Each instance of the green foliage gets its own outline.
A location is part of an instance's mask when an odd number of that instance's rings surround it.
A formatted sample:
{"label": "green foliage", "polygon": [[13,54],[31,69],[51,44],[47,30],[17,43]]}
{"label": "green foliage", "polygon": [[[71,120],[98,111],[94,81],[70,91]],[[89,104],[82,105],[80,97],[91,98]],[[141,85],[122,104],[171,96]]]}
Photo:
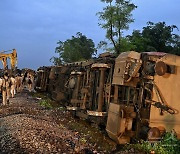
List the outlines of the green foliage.
{"label": "green foliage", "polygon": [[139,30],[135,30],[132,34],[130,37],[130,35],[126,37],[128,38],[130,43],[135,47],[130,50],[140,51],[138,52],[149,51],[154,51],[165,52],[180,55],[180,36],[176,34],[173,33],[174,29],[178,28],[174,25],[169,26],[164,22],[152,23],[154,22],[148,22],[146,27],[143,27],[143,29],[141,33]]}
{"label": "green foliage", "polygon": [[94,44],[93,40],[89,39],[84,35],[81,33],[79,32],[75,35],[77,36],[72,36],[72,38],[67,40],[63,42],[63,41],[57,41],[58,47],[56,47],[55,52],[59,54],[59,57],[52,57],[52,59],[51,59],[54,63],[55,65],[60,63],[67,62],[73,62],[90,59],[96,52],[95,44]]}
{"label": "green foliage", "polygon": [[146,51],[147,43],[147,39],[143,37],[141,32],[138,30],[134,30],[132,34],[133,35],[128,35],[127,38],[129,41],[129,46],[131,46],[131,49],[129,50],[139,51],[137,52],[142,52]]}
{"label": "green foliage", "polygon": [[151,143],[147,141],[140,141],[142,142],[137,144],[131,145],[129,145],[128,148],[134,148],[144,152],[149,153],[152,151],[153,151],[158,154],[179,154],[180,152],[180,140],[177,139],[174,133],[171,133],[169,132],[165,134],[161,141],[153,143]]}
{"label": "green foliage", "polygon": [[129,24],[133,22],[134,22],[134,20],[131,13],[136,7],[132,2],[131,4],[131,0],[100,0],[103,2],[107,4],[107,6],[103,8],[103,10],[102,12],[98,12],[97,15],[99,16],[99,20],[102,22],[98,24],[100,27],[106,30],[106,38],[111,41],[117,54],[118,54],[122,51],[120,50],[121,46],[121,41],[122,35],[124,30],[128,30],[129,28]]}
{"label": "green foliage", "polygon": [[148,23],[147,27],[144,27],[142,33],[142,34],[144,38],[148,39],[148,45],[153,47],[157,50],[155,51],[161,51],[168,52],[172,49],[173,41],[173,36],[176,34],[172,34],[174,28],[178,28],[174,25],[168,26],[164,23],[166,22],[160,22],[155,24],[152,22],[148,22]]}
{"label": "green foliage", "polygon": [[[121,41],[121,45],[120,52],[124,52],[129,51],[135,48],[136,46],[131,43],[127,38],[122,38]],[[136,51],[136,50],[135,49],[135,51]]]}
{"label": "green foliage", "polygon": [[49,60],[54,63],[54,65],[58,66],[62,64],[62,62],[61,58],[55,57],[54,56]]}
{"label": "green foliage", "polygon": [[49,99],[44,99],[40,101],[39,104],[44,107],[48,109],[54,108],[53,107],[51,104]]}

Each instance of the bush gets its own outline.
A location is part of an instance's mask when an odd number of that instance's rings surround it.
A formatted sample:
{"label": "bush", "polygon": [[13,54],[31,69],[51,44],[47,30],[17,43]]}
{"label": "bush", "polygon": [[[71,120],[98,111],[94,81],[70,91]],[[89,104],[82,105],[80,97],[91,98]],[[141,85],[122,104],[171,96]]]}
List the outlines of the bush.
{"label": "bush", "polygon": [[173,132],[169,132],[167,133],[166,133],[163,137],[161,141],[154,142],[142,141],[139,143],[132,145],[130,145],[130,147],[144,152],[149,153],[153,151],[158,154],[180,154],[180,140],[178,140],[176,136]]}
{"label": "bush", "polygon": [[46,108],[51,109],[52,107],[51,102],[50,104],[49,100],[41,100],[40,103],[40,105]]}

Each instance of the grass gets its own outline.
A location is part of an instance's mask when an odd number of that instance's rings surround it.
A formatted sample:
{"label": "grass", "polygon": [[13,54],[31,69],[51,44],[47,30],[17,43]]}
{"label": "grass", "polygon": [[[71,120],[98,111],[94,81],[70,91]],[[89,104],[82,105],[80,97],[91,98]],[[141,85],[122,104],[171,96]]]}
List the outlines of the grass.
{"label": "grass", "polygon": [[82,136],[81,141],[82,143],[86,143],[87,141],[91,144],[96,146],[98,149],[103,151],[110,152],[116,149],[116,146],[117,144],[104,134],[97,128],[96,127],[92,127],[89,123],[83,120],[79,119],[78,121],[76,120],[69,121],[67,125],[68,125],[68,128],[74,131],[80,132],[81,136]]}
{"label": "grass", "polygon": [[49,109],[61,107],[60,106],[58,103],[51,99],[50,98],[49,94],[45,93],[32,93],[32,97],[39,98],[39,102],[38,102],[41,106],[46,108]]}
{"label": "grass", "polygon": [[49,109],[53,108],[53,107],[49,100],[48,99],[44,99],[39,102],[39,103],[41,106],[46,108]]}
{"label": "grass", "polygon": [[142,151],[146,153],[151,153],[153,152],[157,154],[179,154],[180,152],[180,140],[178,140],[175,134],[176,133],[171,132],[167,132],[163,137],[161,141],[156,142],[140,141],[140,142],[136,144],[128,145],[126,146],[127,150],[128,148],[132,148]]}

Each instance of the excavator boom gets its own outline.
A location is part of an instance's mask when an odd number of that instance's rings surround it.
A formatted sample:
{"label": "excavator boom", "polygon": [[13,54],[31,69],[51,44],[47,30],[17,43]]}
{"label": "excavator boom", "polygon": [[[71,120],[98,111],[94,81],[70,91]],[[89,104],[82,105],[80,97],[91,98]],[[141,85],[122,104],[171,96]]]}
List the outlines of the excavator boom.
{"label": "excavator boom", "polygon": [[4,53],[8,51],[4,51],[0,52],[0,60],[1,60],[3,64],[3,68],[6,69],[8,68],[7,60],[9,57],[10,61],[11,69],[14,70],[17,64],[17,54],[16,49],[12,49],[12,52],[10,53],[6,53],[8,54]]}

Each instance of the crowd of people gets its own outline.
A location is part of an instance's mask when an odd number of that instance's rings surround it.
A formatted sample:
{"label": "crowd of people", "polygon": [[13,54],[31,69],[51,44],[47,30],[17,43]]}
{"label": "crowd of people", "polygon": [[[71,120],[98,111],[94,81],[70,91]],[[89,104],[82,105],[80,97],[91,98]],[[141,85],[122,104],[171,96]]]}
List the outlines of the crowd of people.
{"label": "crowd of people", "polygon": [[15,97],[16,93],[20,93],[21,92],[25,89],[26,89],[30,92],[34,90],[33,86],[34,84],[34,76],[31,74],[27,72],[23,74],[17,74],[16,76],[8,74],[8,72],[5,72],[4,74],[0,76],[0,91],[2,95],[2,104],[5,105],[9,104],[9,99]]}

